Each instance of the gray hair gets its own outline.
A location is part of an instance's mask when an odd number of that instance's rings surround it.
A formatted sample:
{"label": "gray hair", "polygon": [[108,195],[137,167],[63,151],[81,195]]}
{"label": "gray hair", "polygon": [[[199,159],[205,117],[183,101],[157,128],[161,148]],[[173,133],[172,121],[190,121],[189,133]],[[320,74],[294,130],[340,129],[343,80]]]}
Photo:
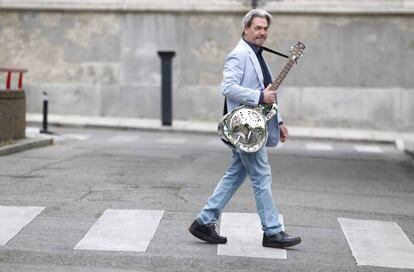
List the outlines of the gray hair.
{"label": "gray hair", "polygon": [[246,27],[250,27],[254,18],[257,17],[264,18],[267,20],[269,27],[272,22],[272,17],[266,10],[260,9],[252,9],[243,17],[241,25],[242,27],[242,37],[244,34],[244,28]]}

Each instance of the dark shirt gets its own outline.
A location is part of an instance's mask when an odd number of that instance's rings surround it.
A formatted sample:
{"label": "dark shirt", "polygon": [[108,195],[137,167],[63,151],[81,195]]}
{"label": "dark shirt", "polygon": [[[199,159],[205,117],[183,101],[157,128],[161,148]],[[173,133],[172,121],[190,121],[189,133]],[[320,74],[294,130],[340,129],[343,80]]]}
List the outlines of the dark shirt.
{"label": "dark shirt", "polygon": [[[262,72],[263,76],[263,83],[265,87],[265,88],[270,84],[272,83],[271,75],[265,63],[263,56],[262,57],[263,48],[257,46],[253,44],[246,41],[247,44],[252,48],[255,53],[261,67]],[[263,104],[263,92],[261,92],[260,97],[259,104]]]}

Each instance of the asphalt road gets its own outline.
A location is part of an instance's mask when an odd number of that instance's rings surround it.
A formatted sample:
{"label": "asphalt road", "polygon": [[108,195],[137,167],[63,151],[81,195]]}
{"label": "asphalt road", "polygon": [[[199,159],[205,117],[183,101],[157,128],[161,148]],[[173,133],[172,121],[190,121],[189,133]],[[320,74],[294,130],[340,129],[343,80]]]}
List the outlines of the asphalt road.
{"label": "asphalt road", "polygon": [[[0,206],[41,206],[46,208],[6,244],[0,247],[0,271],[89,271],[93,272],[138,271],[403,271],[403,269],[357,265],[338,220],[345,218],[396,222],[411,241],[414,241],[414,164],[412,159],[391,145],[369,143],[370,149],[358,152],[358,146],[366,147],[367,143],[343,142],[326,142],[292,139],[280,148],[268,150],[273,176],[273,193],[279,209],[283,215],[287,232],[302,237],[304,243],[287,251],[287,259],[271,259],[217,255],[217,246],[204,244],[191,236],[187,230],[227,167],[231,153],[215,135],[204,135],[133,131],[50,128],[59,134],[52,146],[30,150],[0,158]],[[145,252],[74,250],[75,246],[106,209],[165,210],[154,236]],[[226,208],[225,212],[256,213],[256,207],[248,179]]]}

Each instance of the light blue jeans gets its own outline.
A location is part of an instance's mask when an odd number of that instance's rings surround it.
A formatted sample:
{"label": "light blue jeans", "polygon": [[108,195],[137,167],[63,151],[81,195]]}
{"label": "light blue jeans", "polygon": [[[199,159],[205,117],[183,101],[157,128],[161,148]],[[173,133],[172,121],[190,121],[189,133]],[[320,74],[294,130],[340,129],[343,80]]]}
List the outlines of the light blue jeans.
{"label": "light blue jeans", "polygon": [[266,148],[264,147],[255,153],[247,153],[240,150],[233,150],[233,154],[231,163],[228,169],[216,187],[212,195],[204,206],[197,219],[201,224],[216,223],[222,211],[228,202],[240,186],[244,181],[247,175],[250,177],[253,188],[257,209],[262,225],[262,229],[266,235],[272,235],[281,231],[282,227],[278,218],[278,212],[272,196],[271,185],[272,179],[270,166],[268,160]]}

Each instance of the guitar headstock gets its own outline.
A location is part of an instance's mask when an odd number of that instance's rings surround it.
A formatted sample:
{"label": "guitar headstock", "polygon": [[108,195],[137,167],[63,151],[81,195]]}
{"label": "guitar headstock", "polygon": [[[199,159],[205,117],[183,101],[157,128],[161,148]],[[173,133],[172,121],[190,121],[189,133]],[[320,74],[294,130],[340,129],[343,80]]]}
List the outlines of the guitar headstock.
{"label": "guitar headstock", "polygon": [[297,59],[299,59],[303,53],[304,49],[305,49],[305,45],[301,42],[297,42],[294,46],[291,47],[291,53],[289,57],[291,59],[297,62]]}

